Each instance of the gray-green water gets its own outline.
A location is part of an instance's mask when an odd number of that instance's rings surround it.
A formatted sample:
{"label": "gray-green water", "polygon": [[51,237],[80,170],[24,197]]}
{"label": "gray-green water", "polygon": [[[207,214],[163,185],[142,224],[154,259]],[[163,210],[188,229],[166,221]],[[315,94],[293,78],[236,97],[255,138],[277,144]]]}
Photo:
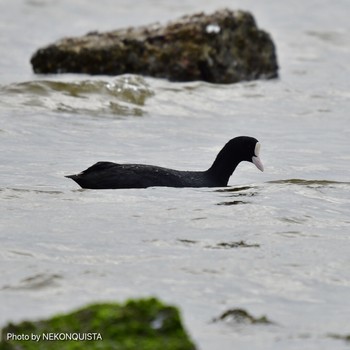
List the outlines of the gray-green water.
{"label": "gray-green water", "polygon": [[[295,2],[289,7],[277,1],[207,1],[205,7],[200,1],[164,2],[142,0],[132,10],[126,0],[117,5],[112,1],[25,1],[0,2],[1,53],[0,58],[0,136],[1,158],[0,194],[1,204],[0,231],[0,325],[28,318],[41,318],[91,302],[155,295],[181,308],[187,328],[200,349],[347,349],[350,344],[329,335],[348,335],[350,312],[350,156],[349,151],[350,67],[350,27],[348,2],[312,1]],[[260,26],[272,34],[278,49],[281,79],[220,86],[198,82],[182,84],[135,76],[107,77],[75,76],[34,76],[29,65],[30,55],[39,47],[66,35],[78,35],[96,29],[101,30],[168,19],[200,10],[212,10],[224,6],[252,10]],[[223,144],[234,136],[246,134],[258,138],[262,145],[261,155],[266,171],[261,174],[252,164],[241,164],[230,180],[230,189],[188,189],[154,188],[142,190],[81,190],[63,175],[80,171],[99,160],[148,163],[180,169],[199,170],[208,167]],[[266,315],[275,325],[242,325],[211,322],[216,317],[231,308],[243,308],[256,317]]]}

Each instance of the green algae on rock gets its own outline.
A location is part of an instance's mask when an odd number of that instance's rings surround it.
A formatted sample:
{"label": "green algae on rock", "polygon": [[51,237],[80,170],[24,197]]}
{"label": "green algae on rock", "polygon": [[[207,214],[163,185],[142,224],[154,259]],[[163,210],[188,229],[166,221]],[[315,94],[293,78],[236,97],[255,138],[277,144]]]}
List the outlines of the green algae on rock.
{"label": "green algae on rock", "polygon": [[151,299],[130,300],[123,305],[111,303],[105,304],[95,304],[65,315],[59,315],[47,320],[30,322],[26,321],[15,325],[11,323],[2,329],[0,350],[36,350],[40,349],[51,350],[61,349],[65,350],[94,349],[139,350],[194,350],[195,347],[184,329],[181,322],[179,312],[175,307],[165,305],[156,299]]}
{"label": "green algae on rock", "polygon": [[165,26],[156,24],[134,28],[134,27],[104,33],[92,32],[82,37],[64,38],[55,43],[40,49],[32,56],[31,61],[35,73],[80,73],[116,75],[130,73],[168,79],[172,81],[192,81],[199,80],[215,83],[233,83],[245,80],[252,80],[262,78],[268,79],[277,77],[278,67],[274,43],[268,33],[257,28],[254,18],[250,13],[242,11],[232,11],[225,8],[210,15],[200,13],[183,17]]}

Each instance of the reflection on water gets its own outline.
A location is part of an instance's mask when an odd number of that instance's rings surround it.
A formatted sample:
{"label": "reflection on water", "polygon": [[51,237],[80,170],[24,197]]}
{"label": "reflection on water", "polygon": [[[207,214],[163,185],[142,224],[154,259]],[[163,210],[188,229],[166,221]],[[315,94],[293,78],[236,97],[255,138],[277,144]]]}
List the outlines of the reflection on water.
{"label": "reflection on water", "polygon": [[[246,204],[250,203],[249,201],[244,198],[247,198],[252,197],[257,195],[257,187],[255,186],[241,186],[239,187],[230,187],[222,189],[216,190],[216,192],[218,192],[228,194],[224,197],[230,198],[230,200],[217,203],[217,205],[221,205],[228,206]],[[231,200],[231,197],[232,198],[236,198],[238,199]]]}
{"label": "reflection on water", "polygon": [[216,249],[223,249],[242,248],[258,248],[261,246],[258,244],[251,244],[247,243],[244,241],[238,241],[236,242],[221,242],[214,245],[210,245],[206,246],[207,248]]}
{"label": "reflection on water", "polygon": [[215,191],[217,192],[221,192],[228,193],[235,192],[239,192],[251,189],[252,188],[254,188],[254,186],[238,186],[240,187],[234,186],[236,187],[230,187],[222,188]]}
{"label": "reflection on water", "polygon": [[247,204],[250,202],[246,201],[239,200],[235,200],[233,201],[228,201],[217,203],[217,205],[222,205],[229,206],[234,205]]}
{"label": "reflection on water", "polygon": [[[178,245],[184,247],[193,248],[195,247],[201,249],[226,249],[249,248],[258,248],[261,246],[256,243],[248,243],[242,240],[240,241],[230,241],[226,242],[222,241],[217,242],[213,241],[203,240],[195,240],[179,238],[175,240],[175,245]],[[150,242],[158,246],[173,246],[174,242],[172,242],[156,239],[158,240],[145,240],[145,242]]]}

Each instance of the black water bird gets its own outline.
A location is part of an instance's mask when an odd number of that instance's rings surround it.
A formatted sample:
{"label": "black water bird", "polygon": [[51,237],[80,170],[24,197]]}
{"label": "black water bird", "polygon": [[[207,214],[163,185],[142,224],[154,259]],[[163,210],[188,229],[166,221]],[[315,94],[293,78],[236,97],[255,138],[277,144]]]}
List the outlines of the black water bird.
{"label": "black water bird", "polygon": [[97,189],[146,188],[155,186],[178,187],[226,187],[230,177],[240,162],[245,161],[252,162],[259,170],[263,171],[263,165],[259,157],[260,144],[256,138],[245,136],[240,136],[232,139],[224,146],[218,154],[215,160],[209,169],[204,171],[182,171],[149,165],[137,164],[120,164],[109,162],[99,162],[78,174],[65,176],[79,184],[82,188]]}

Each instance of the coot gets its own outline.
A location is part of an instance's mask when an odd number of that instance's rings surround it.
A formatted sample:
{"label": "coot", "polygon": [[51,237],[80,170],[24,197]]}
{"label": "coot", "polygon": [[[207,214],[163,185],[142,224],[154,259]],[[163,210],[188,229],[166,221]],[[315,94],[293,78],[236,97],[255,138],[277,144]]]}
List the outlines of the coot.
{"label": "coot", "polygon": [[259,157],[260,144],[256,138],[245,136],[240,136],[232,139],[224,146],[209,169],[204,171],[180,171],[157,166],[138,164],[120,164],[109,162],[99,162],[93,165],[79,174],[66,176],[79,184],[82,188],[97,189],[145,188],[155,186],[180,187],[226,187],[230,177],[238,165],[242,161],[248,161],[254,163],[259,170],[263,171],[263,165]]}

